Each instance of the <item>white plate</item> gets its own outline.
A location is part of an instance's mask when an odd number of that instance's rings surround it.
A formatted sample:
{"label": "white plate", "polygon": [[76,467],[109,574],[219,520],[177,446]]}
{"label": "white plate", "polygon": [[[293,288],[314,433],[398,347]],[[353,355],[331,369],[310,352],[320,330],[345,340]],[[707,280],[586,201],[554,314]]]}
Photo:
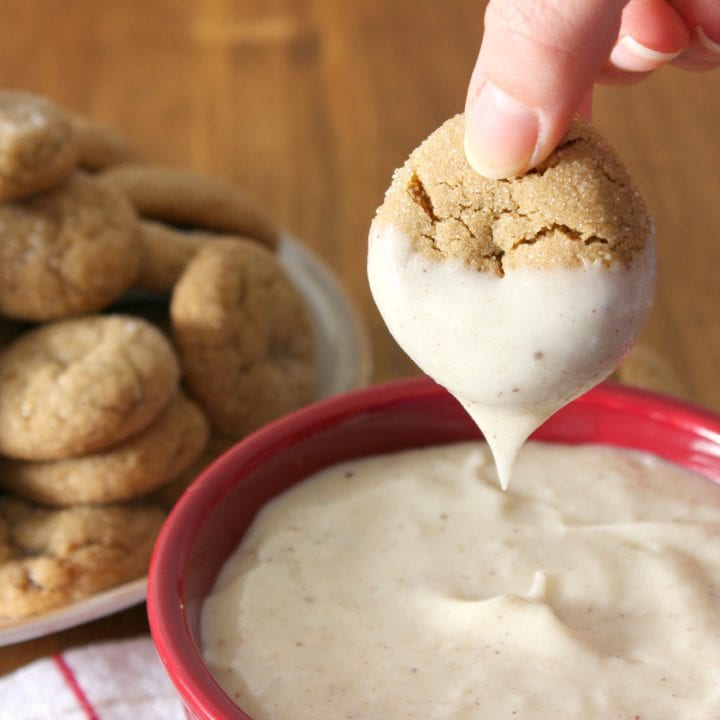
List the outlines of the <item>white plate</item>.
{"label": "white plate", "polygon": [[146,593],[146,577],[135,580],[70,604],[28,619],[0,625],[0,647],[50,634],[100,618],[130,607],[144,601]]}
{"label": "white plate", "polygon": [[[291,237],[285,236],[281,241],[278,251],[279,258],[294,283],[306,299],[311,314],[316,342],[318,365],[318,399],[361,387],[369,382],[371,370],[370,347],[366,331],[334,276],[318,258]],[[118,612],[144,601],[146,593],[146,578],[140,578],[87,598],[32,618],[11,623],[0,623],[0,647],[50,634]]]}

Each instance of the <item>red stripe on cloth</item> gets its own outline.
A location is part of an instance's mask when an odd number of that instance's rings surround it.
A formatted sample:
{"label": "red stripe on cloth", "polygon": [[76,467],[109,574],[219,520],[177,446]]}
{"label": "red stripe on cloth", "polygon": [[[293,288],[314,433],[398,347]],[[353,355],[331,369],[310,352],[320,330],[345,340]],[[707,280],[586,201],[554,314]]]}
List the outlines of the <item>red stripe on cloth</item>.
{"label": "red stripe on cloth", "polygon": [[78,703],[86,716],[87,720],[100,720],[94,709],[87,696],[80,685],[74,672],[60,653],[52,658],[58,670],[75,697]]}

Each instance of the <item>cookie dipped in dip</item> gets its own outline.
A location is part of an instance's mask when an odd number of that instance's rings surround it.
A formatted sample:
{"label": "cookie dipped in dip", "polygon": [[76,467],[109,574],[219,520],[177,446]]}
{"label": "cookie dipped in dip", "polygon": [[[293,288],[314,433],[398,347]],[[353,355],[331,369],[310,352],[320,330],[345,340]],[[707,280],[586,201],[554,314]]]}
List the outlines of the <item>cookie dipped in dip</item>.
{"label": "cookie dipped in dip", "polygon": [[447,121],[414,150],[405,164],[396,173],[372,224],[369,237],[368,272],[372,296],[391,334],[415,363],[461,402],[484,434],[492,450],[501,486],[506,489],[515,455],[529,435],[554,412],[610,375],[636,340],[651,306],[654,288],[654,233],[649,213],[626,168],[601,136],[587,123],[577,118],[556,150],[544,163],[520,178],[489,180],[471,169],[464,152],[464,116],[459,115]]}

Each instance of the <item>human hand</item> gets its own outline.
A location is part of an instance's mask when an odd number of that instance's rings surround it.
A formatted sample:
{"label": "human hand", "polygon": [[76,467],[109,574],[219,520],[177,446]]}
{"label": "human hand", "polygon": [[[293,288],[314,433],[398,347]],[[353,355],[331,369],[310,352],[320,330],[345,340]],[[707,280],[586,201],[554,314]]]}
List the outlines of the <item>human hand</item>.
{"label": "human hand", "polygon": [[592,88],[596,82],[633,83],[668,63],[689,70],[703,71],[720,66],[720,1],[714,0],[528,0],[490,0],[485,14],[485,32],[466,100],[466,154],[471,165],[484,176],[499,178],[522,174],[544,160],[561,140],[576,112],[589,117]]}

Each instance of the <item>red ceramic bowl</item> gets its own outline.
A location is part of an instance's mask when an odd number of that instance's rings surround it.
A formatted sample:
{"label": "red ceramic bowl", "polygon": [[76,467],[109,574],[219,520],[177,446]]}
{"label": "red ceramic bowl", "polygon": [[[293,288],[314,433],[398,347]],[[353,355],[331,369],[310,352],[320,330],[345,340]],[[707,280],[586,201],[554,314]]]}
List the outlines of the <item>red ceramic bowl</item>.
{"label": "red ceramic bowl", "polygon": [[[216,684],[204,663],[200,651],[200,608],[226,558],[232,553],[261,505],[293,484],[327,465],[366,455],[481,437],[478,431],[461,407],[444,389],[423,378],[372,387],[320,402],[268,425],[235,446],[209,468],[182,497],[165,524],[155,549],[149,577],[148,606],[152,635],[161,660],[180,695],[190,717],[205,720],[248,720],[249,716],[239,709]],[[662,396],[606,383],[583,396],[553,416],[533,437],[549,442],[610,444],[650,452],[720,482],[720,417]]]}

